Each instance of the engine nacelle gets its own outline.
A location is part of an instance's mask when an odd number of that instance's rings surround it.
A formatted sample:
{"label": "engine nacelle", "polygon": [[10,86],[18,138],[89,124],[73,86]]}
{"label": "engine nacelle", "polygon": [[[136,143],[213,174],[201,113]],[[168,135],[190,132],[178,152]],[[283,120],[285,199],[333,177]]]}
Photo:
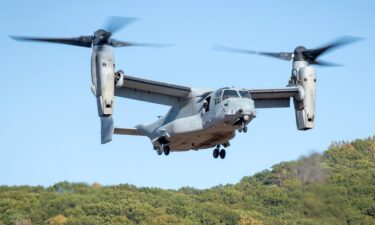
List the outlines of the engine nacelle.
{"label": "engine nacelle", "polygon": [[114,129],[114,122],[112,117],[114,104],[115,78],[115,59],[112,50],[111,46],[107,45],[94,45],[92,55],[91,62],[92,84],[92,91],[95,96],[97,100],[97,104],[98,112],[100,118],[101,124],[101,143],[104,144],[112,140],[112,137]]}
{"label": "engine nacelle", "polygon": [[104,116],[108,116],[112,115],[113,111],[114,100],[115,72],[115,60],[113,55],[108,46],[94,46],[95,50],[93,51],[92,58],[92,81],[93,83],[92,90],[97,99],[98,113],[100,117]]}
{"label": "engine nacelle", "polygon": [[300,90],[299,96],[294,97],[294,104],[296,116],[296,122],[298,130],[306,130],[314,128],[315,116],[316,91],[316,77],[315,68],[308,66],[299,68],[297,78],[297,85]]}

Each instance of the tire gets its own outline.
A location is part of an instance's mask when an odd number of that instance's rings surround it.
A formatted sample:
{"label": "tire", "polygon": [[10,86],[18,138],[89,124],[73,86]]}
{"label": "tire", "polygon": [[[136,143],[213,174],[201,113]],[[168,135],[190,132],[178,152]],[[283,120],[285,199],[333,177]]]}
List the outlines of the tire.
{"label": "tire", "polygon": [[164,153],[167,157],[170,153],[170,147],[169,146],[165,146],[164,151]]}
{"label": "tire", "polygon": [[243,129],[243,132],[246,133],[247,133],[248,127],[245,125]]}
{"label": "tire", "polygon": [[213,156],[216,160],[218,158],[219,154],[219,149],[215,148],[213,152]]}
{"label": "tire", "polygon": [[221,149],[219,154],[221,159],[224,159],[226,155],[226,152],[223,148],[222,151]]}

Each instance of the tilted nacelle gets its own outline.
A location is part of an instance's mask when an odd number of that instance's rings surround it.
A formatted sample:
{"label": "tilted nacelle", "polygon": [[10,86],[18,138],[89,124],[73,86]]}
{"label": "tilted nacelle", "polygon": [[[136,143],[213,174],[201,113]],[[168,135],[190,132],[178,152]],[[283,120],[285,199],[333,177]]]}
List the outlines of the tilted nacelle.
{"label": "tilted nacelle", "polygon": [[111,141],[114,127],[113,126],[113,121],[112,117],[114,104],[114,94],[116,82],[115,63],[115,59],[111,50],[111,46],[102,45],[94,46],[91,63],[92,69],[92,84],[93,82],[92,90],[97,99],[98,114],[101,119],[101,142],[104,143]]}
{"label": "tilted nacelle", "polygon": [[298,69],[294,69],[296,72],[295,76],[296,84],[299,89],[299,93],[294,99],[294,103],[296,118],[297,130],[306,130],[314,128],[315,114],[316,92],[316,76],[315,69],[310,66],[306,66]]}
{"label": "tilted nacelle", "polygon": [[114,103],[114,94],[115,86],[120,88],[123,84],[124,71],[120,70],[115,73],[115,60],[112,52],[107,50],[105,46],[96,46],[97,51],[93,51],[92,58],[92,84],[93,82],[92,90],[95,96],[97,97],[98,113],[100,117],[112,115],[113,111]]}
{"label": "tilted nacelle", "polygon": [[101,122],[101,141],[103,144],[108,142],[112,140],[112,136],[114,129],[114,124],[112,116],[115,100],[115,88],[123,86],[124,78],[124,72],[121,70],[115,72],[115,59],[111,50],[112,47],[105,45],[94,46],[91,63],[92,69],[92,91],[97,99],[97,104],[98,114],[100,118]]}

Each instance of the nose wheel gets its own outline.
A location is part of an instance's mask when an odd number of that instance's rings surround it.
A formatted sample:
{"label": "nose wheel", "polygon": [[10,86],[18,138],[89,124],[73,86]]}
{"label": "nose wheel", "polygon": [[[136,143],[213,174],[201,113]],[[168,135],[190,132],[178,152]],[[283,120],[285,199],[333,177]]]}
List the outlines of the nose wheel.
{"label": "nose wheel", "polygon": [[221,159],[224,159],[226,155],[226,153],[225,149],[221,149],[220,151],[220,145],[216,145],[218,146],[213,150],[213,156],[216,160],[219,156]]}
{"label": "nose wheel", "polygon": [[247,133],[248,127],[247,129],[247,125],[243,122],[241,122],[238,128],[238,131],[241,132]]}

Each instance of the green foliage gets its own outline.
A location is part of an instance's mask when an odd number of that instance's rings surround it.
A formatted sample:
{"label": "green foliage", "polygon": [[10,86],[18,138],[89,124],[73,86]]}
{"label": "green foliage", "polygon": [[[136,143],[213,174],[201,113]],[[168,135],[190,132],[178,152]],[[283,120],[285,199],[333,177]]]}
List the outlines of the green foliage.
{"label": "green foliage", "polygon": [[46,221],[46,224],[51,225],[63,225],[67,223],[67,218],[64,216],[60,214],[58,215],[53,217]]}
{"label": "green foliage", "polygon": [[18,186],[14,187],[0,186],[0,225],[24,225],[39,224],[52,225],[105,224],[109,225],[120,224],[234,224],[242,225],[249,224],[255,225],[270,224],[312,225],[319,224],[333,225],[338,224],[369,224],[375,225],[375,137],[351,142],[337,142],[332,144],[327,151],[321,155],[316,153],[292,162],[283,162],[273,166],[271,170],[265,170],[252,176],[245,177],[238,183],[234,185],[221,185],[205,190],[200,190],[189,187],[184,187],[176,191],[156,188],[140,188],[130,185],[103,186],[97,183],[90,185],[82,183],[71,183],[64,181],[47,188],[42,187]]}

